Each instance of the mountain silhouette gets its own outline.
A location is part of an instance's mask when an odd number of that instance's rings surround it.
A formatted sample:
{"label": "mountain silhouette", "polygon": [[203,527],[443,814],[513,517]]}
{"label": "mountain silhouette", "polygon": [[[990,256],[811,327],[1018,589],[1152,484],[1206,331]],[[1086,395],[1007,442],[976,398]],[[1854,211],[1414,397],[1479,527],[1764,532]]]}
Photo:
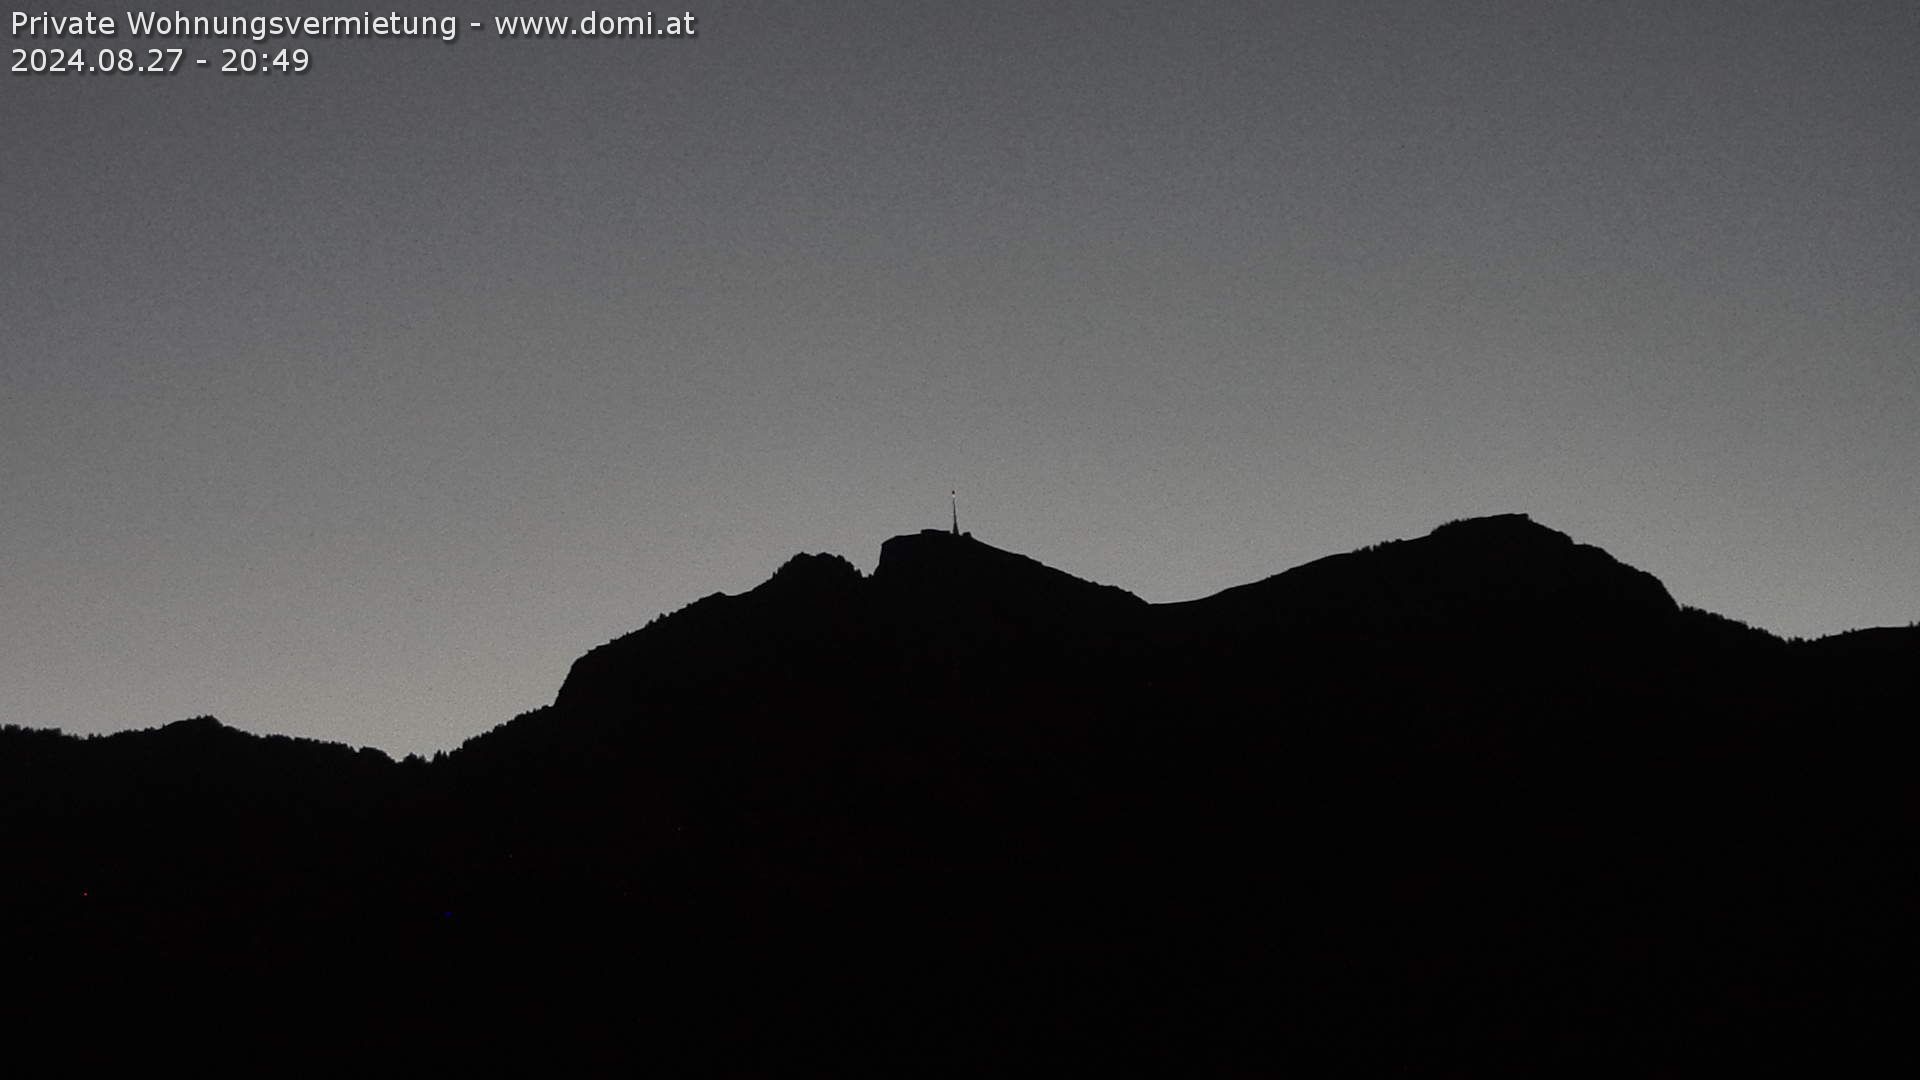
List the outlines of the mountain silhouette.
{"label": "mountain silhouette", "polygon": [[183,982],[264,989],[223,998],[252,1034],[304,1047],[319,1016],[366,1054],[418,1053],[434,1064],[650,1066],[677,1072],[1105,1070],[1241,1075],[1289,1068],[1363,1073],[1602,1067],[1651,1071],[1864,1046],[1902,1021],[1877,988],[1912,968],[1911,697],[1920,626],[1793,642],[1676,603],[1656,578],[1519,515],[1501,515],[1321,560],[1195,601],[1155,605],[964,535],[931,530],[887,540],[871,576],[834,555],[797,555],[751,591],[707,597],[580,657],[551,703],[427,760],[235,731],[208,719],[87,740],[19,727],[0,731],[0,842],[6,954],[56,1001],[86,1000],[98,972],[164,1001]]}

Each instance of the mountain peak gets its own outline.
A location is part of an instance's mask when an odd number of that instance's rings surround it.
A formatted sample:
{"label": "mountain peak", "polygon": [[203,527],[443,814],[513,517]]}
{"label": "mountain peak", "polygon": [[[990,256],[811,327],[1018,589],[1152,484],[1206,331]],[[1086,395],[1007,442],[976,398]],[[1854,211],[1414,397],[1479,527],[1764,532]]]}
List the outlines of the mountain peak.
{"label": "mountain peak", "polygon": [[1622,563],[1600,548],[1580,543],[1520,512],[1451,521],[1416,539],[1394,541],[1308,563],[1259,582],[1229,589],[1193,604],[1226,618],[1320,634],[1341,627],[1380,631],[1461,634],[1547,633],[1642,635],[1667,624],[1679,608],[1654,576]]}
{"label": "mountain peak", "polygon": [[906,573],[936,565],[955,565],[978,558],[988,551],[1022,559],[1026,557],[1001,551],[973,538],[971,534],[960,534],[938,529],[925,529],[916,533],[896,535],[883,542],[879,562],[874,576],[878,578]]}
{"label": "mountain peak", "polygon": [[1015,597],[1135,607],[1146,603],[1122,588],[1090,582],[1026,556],[989,545],[968,535],[932,529],[893,537],[884,542],[873,580],[888,592],[930,592],[951,593],[977,603],[988,596]]}
{"label": "mountain peak", "polygon": [[834,587],[857,583],[862,580],[860,572],[845,558],[836,554],[826,553],[815,554],[799,553],[789,558],[762,587],[784,588],[791,587]]}
{"label": "mountain peak", "polygon": [[1428,533],[1424,543],[1445,549],[1520,550],[1539,552],[1563,552],[1588,545],[1579,545],[1567,534],[1535,521],[1528,514],[1515,512],[1452,520],[1436,527]]}
{"label": "mountain peak", "polygon": [[202,715],[165,724],[158,730],[176,736],[208,736],[225,733],[237,733],[237,729],[232,728],[211,715]]}
{"label": "mountain peak", "polygon": [[1455,519],[1435,527],[1428,535],[1529,535],[1570,540],[1565,534],[1534,521],[1529,514],[1522,512],[1510,512]]}

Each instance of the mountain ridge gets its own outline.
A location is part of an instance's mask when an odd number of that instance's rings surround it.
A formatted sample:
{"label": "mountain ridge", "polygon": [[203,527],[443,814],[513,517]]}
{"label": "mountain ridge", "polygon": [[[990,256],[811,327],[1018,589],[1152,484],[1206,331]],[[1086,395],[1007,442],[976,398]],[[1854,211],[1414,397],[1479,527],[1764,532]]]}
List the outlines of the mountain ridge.
{"label": "mountain ridge", "polygon": [[[1284,602],[1288,587],[1339,572],[1360,572],[1369,556],[1434,539],[1492,541],[1492,547],[1571,552],[1594,567],[1620,570],[1643,605],[1694,622],[1701,627],[1716,626],[1722,634],[1835,653],[1896,652],[1909,647],[1908,638],[1920,638],[1920,625],[1856,628],[1810,639],[1787,639],[1721,614],[1676,603],[1654,575],[1623,563],[1596,546],[1580,543],[1524,513],[1505,513],[1447,521],[1419,537],[1383,541],[1351,551],[1323,556],[1254,581],[1226,587],[1198,598],[1147,602],[1119,587],[1091,582],[1019,554],[943,530],[925,529],[884,540],[875,573],[865,576],[841,554],[800,552],[783,562],[766,581],[740,593],[716,592],[650,619],[647,624],[587,650],[571,667],[552,704],[563,704],[570,685],[611,651],[640,641],[657,626],[678,619],[703,615],[738,598],[802,588],[815,595],[843,598],[846,591],[874,581],[897,582],[902,578],[928,578],[927,567],[944,565],[938,553],[970,550],[989,553],[1002,567],[1015,567],[1123,603],[1161,612],[1179,612],[1255,601],[1271,605],[1277,592]],[[285,737],[304,742],[331,743],[324,739],[295,736],[254,736],[204,716],[160,725],[75,738],[93,739],[178,728],[181,733],[209,723],[256,738]],[[1359,603],[1362,596],[1329,597],[1322,593],[1313,597],[1318,602]],[[917,591],[927,599],[924,579]],[[15,730],[49,730],[14,725]],[[375,747],[352,748],[380,753]]]}
{"label": "mountain ridge", "polygon": [[[964,536],[926,532],[888,540],[872,576],[834,555],[795,555],[752,590],[707,596],[581,655],[553,701],[427,760],[237,731],[208,718],[89,740],[10,727],[0,736],[0,949],[26,986],[71,988],[73,1010],[97,1001],[98,981],[155,972],[149,1001],[172,1001],[183,979],[234,988],[230,1010],[301,1001],[319,1017],[346,1000],[410,1024],[362,1023],[379,1052],[416,1048],[427,1030],[439,1063],[490,1064],[507,1045],[530,1067],[563,1050],[592,1065],[753,1074],[794,1070],[985,1073],[1024,1064],[1186,1074],[1483,1072],[1493,1064],[1644,1072],[1693,1060],[1865,1045],[1864,1029],[1903,1033],[1905,1020],[1867,989],[1909,968],[1916,811],[1904,773],[1917,741],[1907,716],[1920,626],[1795,644],[1677,604],[1655,578],[1521,516],[1506,515],[1334,556],[1193,601],[1156,605]],[[1818,1031],[1827,1017],[1850,1025],[1845,1042]]]}

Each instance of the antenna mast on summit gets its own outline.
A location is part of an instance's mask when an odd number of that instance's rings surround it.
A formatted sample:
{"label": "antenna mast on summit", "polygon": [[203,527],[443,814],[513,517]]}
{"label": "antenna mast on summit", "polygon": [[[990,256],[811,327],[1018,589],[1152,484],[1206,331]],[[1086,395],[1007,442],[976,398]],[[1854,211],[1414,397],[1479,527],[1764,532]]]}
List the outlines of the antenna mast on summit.
{"label": "antenna mast on summit", "polygon": [[960,535],[957,518],[957,489],[950,492],[952,503],[952,523],[951,527],[952,535],[956,536]]}

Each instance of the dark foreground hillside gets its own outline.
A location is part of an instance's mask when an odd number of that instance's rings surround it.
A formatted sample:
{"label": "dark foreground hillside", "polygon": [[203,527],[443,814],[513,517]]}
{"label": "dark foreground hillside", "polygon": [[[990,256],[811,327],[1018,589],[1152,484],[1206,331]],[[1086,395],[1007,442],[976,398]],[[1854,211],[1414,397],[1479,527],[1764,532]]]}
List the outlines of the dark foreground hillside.
{"label": "dark foreground hillside", "polygon": [[[870,578],[835,556],[797,556],[754,591],[705,599],[581,657],[554,701],[431,762],[236,732],[207,719],[89,741],[13,728],[0,733],[0,948],[37,1007],[16,1014],[19,1030],[143,1031],[139,1047],[239,1070],[325,1056],[502,1069],[588,1063],[665,1073],[1099,1071],[1232,1075],[1600,1069],[1692,1073],[1731,1061],[1831,1064],[1898,1034],[1910,1016],[1914,906],[1913,694],[1920,629],[1882,630],[1795,644],[1674,603],[1657,580],[1518,516],[1455,522],[1424,538],[1333,557],[1195,602],[1156,606],[965,537],[930,532],[888,540]],[[116,1038],[66,1043],[76,1061],[130,1049]]]}

